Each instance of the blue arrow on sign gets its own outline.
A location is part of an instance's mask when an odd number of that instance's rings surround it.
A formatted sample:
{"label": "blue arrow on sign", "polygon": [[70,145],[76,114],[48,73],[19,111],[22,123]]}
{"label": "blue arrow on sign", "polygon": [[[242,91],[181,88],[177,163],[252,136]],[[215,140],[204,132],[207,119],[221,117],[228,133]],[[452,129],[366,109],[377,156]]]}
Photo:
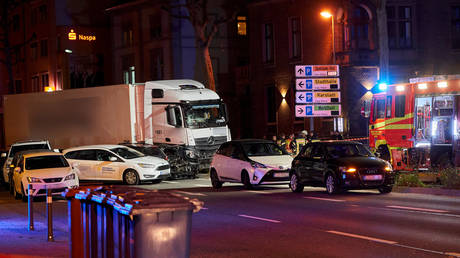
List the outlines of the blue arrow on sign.
{"label": "blue arrow on sign", "polygon": [[306,66],[305,69],[305,75],[310,76],[312,75],[312,67],[308,66]]}
{"label": "blue arrow on sign", "polygon": [[306,83],[306,87],[304,88],[308,89],[312,89],[313,82],[311,81],[313,80],[307,80],[305,81]]}
{"label": "blue arrow on sign", "polygon": [[306,115],[312,115],[313,113],[312,106],[306,106],[306,110],[305,111]]}
{"label": "blue arrow on sign", "polygon": [[313,94],[311,93],[306,93],[305,97],[306,95],[306,102],[312,102],[313,100]]}

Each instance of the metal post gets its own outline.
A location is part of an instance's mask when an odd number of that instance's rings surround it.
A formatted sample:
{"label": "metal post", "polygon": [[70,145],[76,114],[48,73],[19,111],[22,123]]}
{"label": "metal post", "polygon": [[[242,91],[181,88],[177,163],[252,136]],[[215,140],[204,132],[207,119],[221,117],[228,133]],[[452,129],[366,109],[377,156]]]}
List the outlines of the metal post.
{"label": "metal post", "polygon": [[334,17],[332,14],[331,18],[332,26],[332,44],[333,52],[332,50],[333,54],[333,64],[336,64],[336,60],[335,45],[335,40],[334,23]]}
{"label": "metal post", "polygon": [[52,189],[46,188],[46,197],[47,209],[48,227],[48,242],[54,242],[53,230],[52,219]]}
{"label": "metal post", "polygon": [[33,191],[32,184],[28,184],[28,191],[27,189],[28,197],[28,231],[32,231],[34,230],[33,213]]}

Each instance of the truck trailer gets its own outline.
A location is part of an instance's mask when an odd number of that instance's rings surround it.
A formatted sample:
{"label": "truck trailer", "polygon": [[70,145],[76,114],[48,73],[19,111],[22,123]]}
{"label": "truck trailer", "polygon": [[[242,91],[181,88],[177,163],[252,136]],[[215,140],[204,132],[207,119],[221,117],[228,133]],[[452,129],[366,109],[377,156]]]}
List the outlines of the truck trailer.
{"label": "truck trailer", "polygon": [[391,162],[395,170],[403,170],[407,171],[418,170],[427,170],[433,168],[460,166],[460,130],[458,118],[460,114],[460,79],[451,79],[437,80],[433,78],[422,78],[418,80],[414,79],[412,83],[389,85],[380,92],[373,95],[369,122],[369,145],[385,159]]}
{"label": "truck trailer", "polygon": [[124,142],[153,144],[158,145],[167,153],[171,166],[171,173],[194,175],[200,170],[208,168],[214,153],[221,144],[231,139],[226,106],[217,94],[200,83],[192,80],[161,80],[132,85],[128,84],[64,90],[60,91],[4,95],[4,118],[5,138],[7,146],[18,141],[34,139],[47,139],[54,148],[63,149],[82,145],[105,144],[116,144]]}

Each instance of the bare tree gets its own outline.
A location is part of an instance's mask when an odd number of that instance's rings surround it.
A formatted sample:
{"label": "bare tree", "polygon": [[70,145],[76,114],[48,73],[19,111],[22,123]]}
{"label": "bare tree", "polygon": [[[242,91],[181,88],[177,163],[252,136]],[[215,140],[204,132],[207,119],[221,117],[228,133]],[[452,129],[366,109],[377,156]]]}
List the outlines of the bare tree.
{"label": "bare tree", "polygon": [[387,25],[386,4],[387,0],[374,0],[372,1],[376,8],[378,38],[379,46],[379,56],[380,76],[380,80],[387,82],[389,77],[389,58],[388,35]]}
{"label": "bare tree", "polygon": [[10,31],[14,21],[11,12],[15,10],[18,6],[27,2],[27,0],[2,0],[0,6],[0,63],[6,67],[8,78],[8,93],[14,93],[14,81],[13,66],[19,63],[25,61],[21,59],[19,54],[21,49],[31,41],[35,39],[35,34],[27,41],[20,44],[12,45],[10,41]]}
{"label": "bare tree", "polygon": [[[163,5],[163,9],[169,12],[172,17],[189,20],[191,23],[195,33],[195,39],[198,55],[196,60],[198,68],[202,67],[205,71],[205,75],[207,80],[207,84],[210,89],[215,91],[216,87],[210,51],[211,43],[219,29],[219,26],[226,23],[234,20],[239,9],[242,5],[244,1],[240,1],[222,0],[221,13],[216,16],[214,15],[210,15],[210,8],[207,0],[181,0]],[[202,60],[203,67],[200,64]]]}

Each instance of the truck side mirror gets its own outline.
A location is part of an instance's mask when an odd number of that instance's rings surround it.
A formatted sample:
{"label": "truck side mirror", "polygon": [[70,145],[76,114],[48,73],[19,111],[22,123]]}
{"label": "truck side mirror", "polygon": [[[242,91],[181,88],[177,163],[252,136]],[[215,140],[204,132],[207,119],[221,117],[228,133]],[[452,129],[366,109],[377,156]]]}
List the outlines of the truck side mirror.
{"label": "truck side mirror", "polygon": [[175,110],[173,106],[169,106],[166,108],[167,114],[167,120],[168,124],[172,125],[173,126],[177,126],[177,123],[175,114]]}

